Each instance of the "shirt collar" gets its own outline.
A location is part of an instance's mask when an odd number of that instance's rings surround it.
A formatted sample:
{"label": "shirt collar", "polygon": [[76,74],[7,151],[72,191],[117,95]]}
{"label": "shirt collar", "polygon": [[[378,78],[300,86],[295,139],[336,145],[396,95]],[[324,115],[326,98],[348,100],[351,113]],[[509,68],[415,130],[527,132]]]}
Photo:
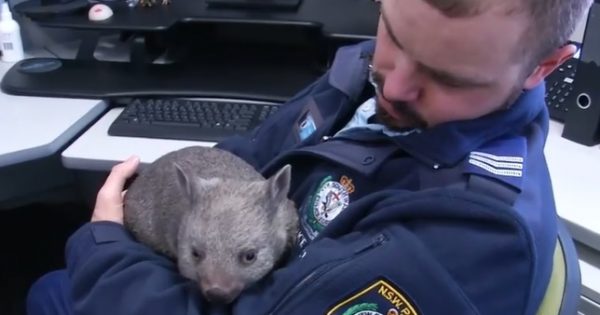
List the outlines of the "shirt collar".
{"label": "shirt collar", "polygon": [[394,141],[401,145],[406,152],[434,167],[454,165],[459,162],[472,151],[489,141],[510,133],[518,133],[525,127],[537,119],[549,120],[544,100],[545,88],[543,83],[532,89],[523,93],[509,109],[501,110],[477,119],[465,121],[459,121],[447,123],[402,137],[393,137]]}

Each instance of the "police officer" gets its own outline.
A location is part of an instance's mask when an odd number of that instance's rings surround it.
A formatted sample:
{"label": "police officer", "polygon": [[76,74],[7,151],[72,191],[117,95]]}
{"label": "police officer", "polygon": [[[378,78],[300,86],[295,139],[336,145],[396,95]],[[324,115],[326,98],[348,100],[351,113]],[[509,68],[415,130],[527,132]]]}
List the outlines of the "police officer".
{"label": "police officer", "polygon": [[[297,246],[289,263],[247,290],[232,305],[232,314],[487,314],[535,314],[546,290],[552,267],[552,255],[557,235],[557,218],[543,149],[548,129],[548,115],[544,102],[544,78],[575,52],[575,47],[564,44],[592,0],[518,0],[496,1],[472,0],[382,0],[376,40],[340,49],[328,73],[287,102],[276,114],[246,137],[235,137],[217,145],[242,157],[267,176],[288,162],[293,165],[291,197],[298,205],[301,221]],[[194,286],[180,276],[174,264],[133,240],[122,226],[122,190],[126,178],[136,171],[136,158],[115,166],[99,194],[92,220],[72,235],[66,247],[67,270],[48,274],[32,286],[28,299],[28,314],[108,314],[112,315],[205,314],[205,302]]]}

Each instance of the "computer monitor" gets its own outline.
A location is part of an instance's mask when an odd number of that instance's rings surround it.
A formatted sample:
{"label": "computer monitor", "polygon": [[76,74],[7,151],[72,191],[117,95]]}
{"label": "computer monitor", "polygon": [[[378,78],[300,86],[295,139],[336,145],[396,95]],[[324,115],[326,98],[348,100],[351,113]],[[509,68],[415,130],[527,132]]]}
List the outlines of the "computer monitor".
{"label": "computer monitor", "polygon": [[228,8],[251,9],[275,9],[296,10],[302,0],[207,0],[207,4],[211,7],[224,7]]}
{"label": "computer monitor", "polygon": [[595,2],[590,9],[588,14],[586,26],[582,43],[581,55],[580,60],[583,62],[594,62],[600,66],[600,1],[595,1]]}
{"label": "computer monitor", "polygon": [[572,103],[566,116],[565,122],[562,135],[565,138],[581,144],[590,146],[600,143],[600,91],[597,84],[600,80],[600,4],[597,0],[589,10],[580,56],[576,69],[576,73],[572,94]]}

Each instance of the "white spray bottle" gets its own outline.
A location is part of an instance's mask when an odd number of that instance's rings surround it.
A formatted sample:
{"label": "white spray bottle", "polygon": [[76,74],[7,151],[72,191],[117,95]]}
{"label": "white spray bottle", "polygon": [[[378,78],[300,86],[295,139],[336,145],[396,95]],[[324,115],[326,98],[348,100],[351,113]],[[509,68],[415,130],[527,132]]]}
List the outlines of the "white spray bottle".
{"label": "white spray bottle", "polygon": [[5,1],[2,5],[0,24],[0,49],[2,52],[2,61],[9,62],[16,62],[24,59],[23,45],[19,25],[13,18],[8,3]]}

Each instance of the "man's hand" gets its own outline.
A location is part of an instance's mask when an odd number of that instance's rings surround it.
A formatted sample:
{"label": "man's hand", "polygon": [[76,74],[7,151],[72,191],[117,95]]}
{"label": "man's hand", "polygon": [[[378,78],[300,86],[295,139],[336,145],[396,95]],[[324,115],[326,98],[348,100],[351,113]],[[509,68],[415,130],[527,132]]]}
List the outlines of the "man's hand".
{"label": "man's hand", "polygon": [[101,221],[110,221],[123,224],[123,198],[125,193],[124,188],[126,180],[134,174],[139,164],[139,158],[135,156],[132,156],[125,161],[114,166],[111,171],[104,184],[99,191],[96,201],[95,206],[91,220],[92,222]]}

